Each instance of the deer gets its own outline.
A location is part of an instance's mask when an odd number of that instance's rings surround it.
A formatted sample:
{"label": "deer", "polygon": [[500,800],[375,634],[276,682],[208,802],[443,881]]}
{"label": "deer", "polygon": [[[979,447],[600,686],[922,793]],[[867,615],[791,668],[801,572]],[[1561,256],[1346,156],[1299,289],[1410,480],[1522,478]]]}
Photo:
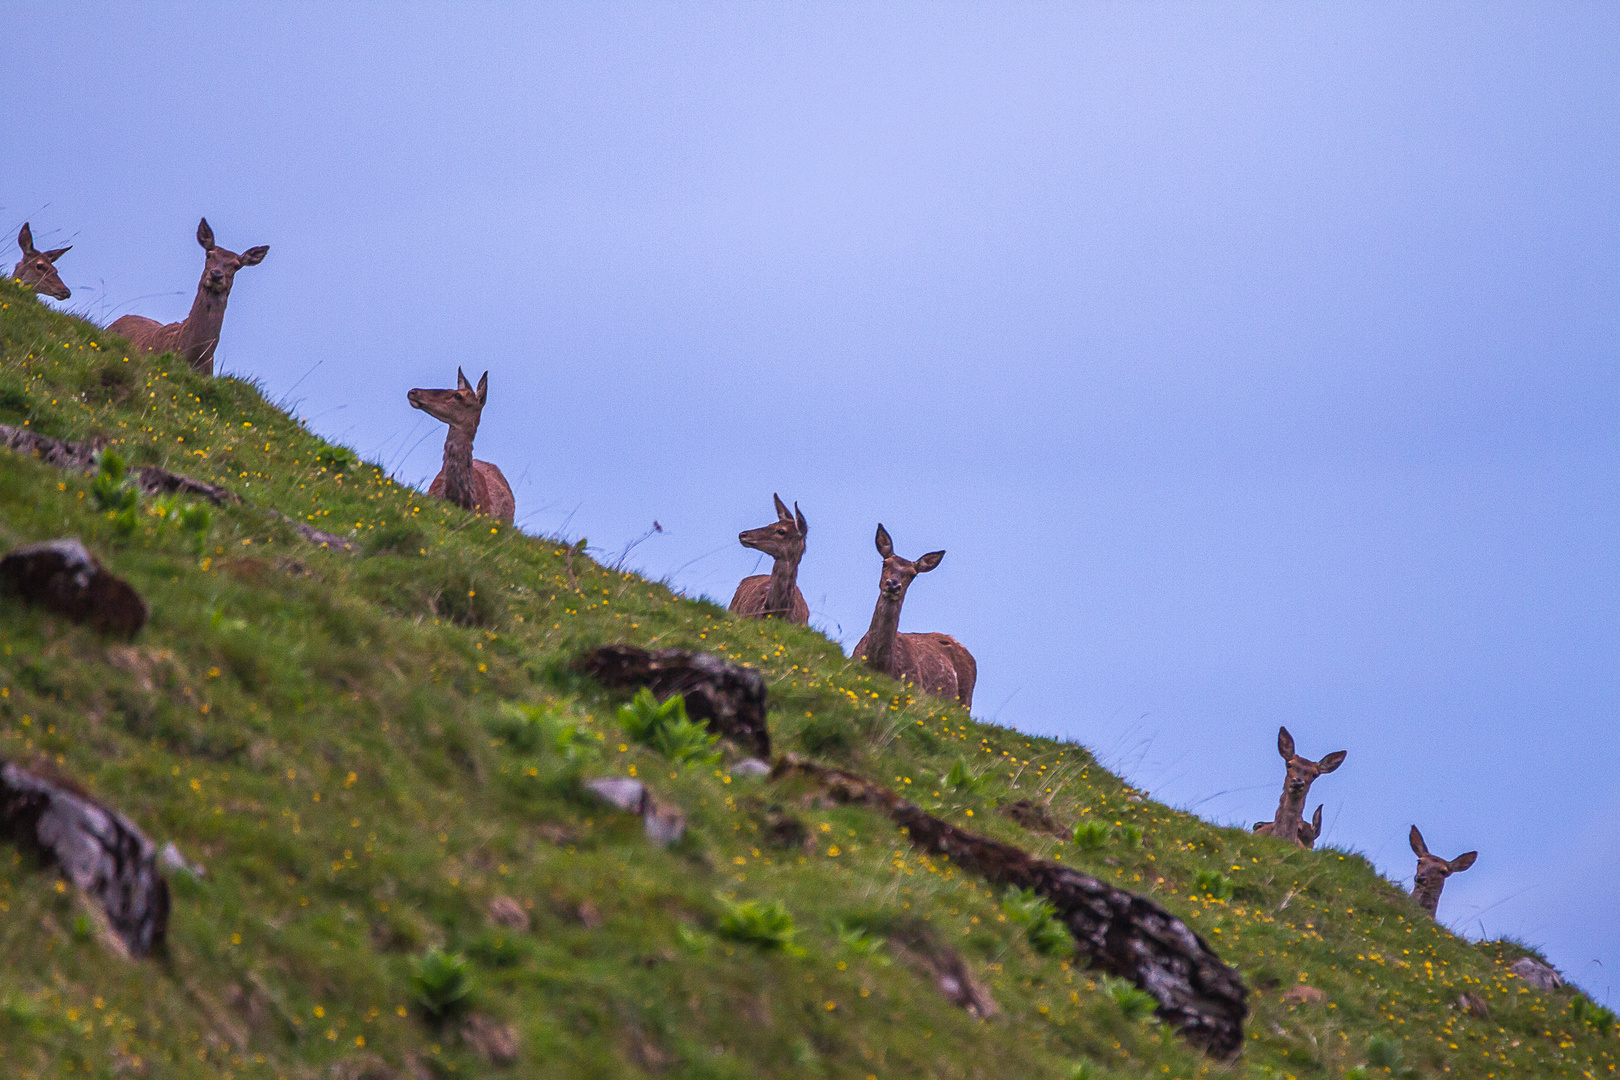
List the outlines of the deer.
{"label": "deer", "polygon": [[[1298,839],[1302,846],[1308,850],[1312,850],[1316,841],[1320,836],[1323,811],[1323,805],[1319,804],[1310,821],[1301,821],[1298,832]],[[1261,822],[1254,824],[1253,831],[1260,835],[1272,835],[1272,822]]]}
{"label": "deer", "polygon": [[803,625],[808,623],[809,608],[795,581],[798,567],[804,553],[807,524],[796,502],[792,514],[777,494],[773,494],[777,518],[776,523],[740,533],[738,539],[742,545],[772,556],[775,561],[770,575],[751,575],[741,581],[729,605],[729,612],[747,618],[776,618]]}
{"label": "deer", "polygon": [[430,485],[428,493],[476,514],[483,514],[503,524],[512,524],[515,514],[515,500],[510,486],[499,468],[490,462],[472,459],[472,447],[487,397],[488,371],[484,373],[475,391],[458,366],[456,389],[411,389],[407,395],[410,405],[449,425],[441,469]]}
{"label": "deer", "polygon": [[914,562],[895,556],[890,536],[880,522],[876,535],[876,547],[883,560],[879,596],[869,629],[856,646],[852,657],[864,659],[871,670],[916,684],[926,693],[960,702],[963,707],[970,710],[976,678],[976,662],[969,651],[949,635],[938,633],[898,633],[899,616],[906,592],[917,574],[934,570],[945,556],[944,550],[927,553]]}
{"label": "deer", "polygon": [[1320,832],[1320,807],[1310,826],[1305,823],[1302,815],[1309,789],[1317,776],[1337,770],[1347,755],[1347,751],[1336,751],[1315,762],[1297,755],[1293,738],[1285,727],[1279,727],[1278,751],[1285,761],[1287,769],[1283,791],[1274,820],[1254,827],[1254,833],[1271,836],[1311,848]]}
{"label": "deer", "polygon": [[197,239],[206,252],[205,266],[191,310],[185,321],[163,325],[143,316],[126,315],[114,321],[108,330],[127,337],[135,349],[146,353],[179,352],[194,372],[207,376],[213,375],[215,350],[218,343],[228,298],[236,273],[240,268],[259,264],[268,252],[268,246],[257,246],[238,254],[216,246],[211,228],[204,217],[198,226]]}
{"label": "deer", "polygon": [[1418,858],[1412,894],[1412,899],[1432,917],[1436,916],[1438,902],[1446,880],[1451,874],[1464,871],[1473,865],[1477,858],[1477,851],[1467,852],[1452,860],[1443,859],[1430,854],[1420,830],[1414,825],[1411,829],[1409,838],[1412,849]]}
{"label": "deer", "polygon": [[71,295],[71,291],[60,278],[54,264],[61,256],[71,249],[71,245],[41,253],[35,249],[29,223],[24,222],[17,239],[22,256],[12,272],[12,277],[20,281],[24,287],[58,300],[67,300]]}

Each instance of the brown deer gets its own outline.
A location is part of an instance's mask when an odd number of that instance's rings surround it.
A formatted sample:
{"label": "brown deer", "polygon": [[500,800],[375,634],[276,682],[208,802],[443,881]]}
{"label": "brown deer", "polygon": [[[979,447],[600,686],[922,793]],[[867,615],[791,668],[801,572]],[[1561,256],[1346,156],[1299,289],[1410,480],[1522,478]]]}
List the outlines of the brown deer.
{"label": "brown deer", "polygon": [[[1311,820],[1301,822],[1298,832],[1298,839],[1302,846],[1309,850],[1314,848],[1315,841],[1320,837],[1323,809],[1323,805],[1319,804]],[[1272,835],[1272,822],[1261,822],[1254,825],[1253,830],[1256,834],[1265,835]]]}
{"label": "brown deer", "polygon": [[969,651],[950,636],[938,633],[898,633],[899,617],[905,594],[917,574],[934,570],[943,558],[945,551],[927,553],[913,563],[895,555],[886,529],[879,523],[875,545],[883,559],[879,595],[869,630],[859,641],[852,656],[865,658],[868,668],[894,678],[910,681],[929,694],[959,701],[964,708],[971,708],[977,665]]}
{"label": "brown deer", "polygon": [[778,520],[773,524],[739,533],[739,543],[772,556],[775,561],[770,575],[751,575],[741,581],[729,606],[731,613],[750,618],[776,618],[807,625],[809,614],[808,606],[796,583],[797,569],[804,553],[807,524],[796,503],[791,514],[778,495],[773,495]]}
{"label": "brown deer", "polygon": [[18,234],[18,244],[23,256],[12,271],[12,277],[18,280],[26,287],[58,300],[67,300],[72,292],[61,280],[53,264],[72,247],[70,246],[41,253],[34,248],[30,226],[26,221]]}
{"label": "brown deer", "polygon": [[471,512],[486,515],[501,523],[512,524],[515,514],[515,500],[511,489],[500,469],[492,463],[472,459],[472,447],[486,400],[488,372],[484,373],[475,391],[458,366],[456,389],[413,389],[408,392],[409,404],[448,425],[442,468],[430,485],[428,495],[443,499]]}
{"label": "brown deer", "polygon": [[191,311],[183,322],[164,325],[143,316],[127,315],[114,321],[108,330],[127,337],[135,349],[150,353],[179,352],[194,371],[211,376],[213,372],[213,360],[234,275],[240,268],[260,263],[269,250],[268,246],[258,246],[238,254],[216,246],[211,228],[204,217],[198,226],[197,241],[206,251],[205,266]]}
{"label": "brown deer", "polygon": [[[1272,822],[1262,823],[1253,829],[1258,834],[1269,835],[1311,848],[1320,829],[1319,821],[1320,809],[1312,825],[1307,826],[1303,819],[1303,810],[1310,786],[1318,776],[1336,770],[1347,756],[1347,751],[1332,752],[1316,763],[1296,755],[1294,740],[1285,727],[1279,727],[1278,749],[1287,766],[1285,782],[1278,809]],[[1307,829],[1313,829],[1308,844],[1304,838]]]}
{"label": "brown deer", "polygon": [[1473,865],[1477,858],[1477,851],[1471,851],[1449,861],[1430,854],[1420,831],[1413,825],[1410,834],[1410,845],[1419,859],[1414,878],[1412,897],[1433,918],[1436,914],[1438,902],[1446,880],[1451,874],[1464,871]]}

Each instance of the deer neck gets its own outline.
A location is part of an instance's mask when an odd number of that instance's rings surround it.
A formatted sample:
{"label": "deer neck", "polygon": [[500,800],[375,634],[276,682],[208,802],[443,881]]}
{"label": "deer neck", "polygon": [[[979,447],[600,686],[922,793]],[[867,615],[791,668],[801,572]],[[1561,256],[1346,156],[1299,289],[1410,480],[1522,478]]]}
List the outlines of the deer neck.
{"label": "deer neck", "polygon": [[792,613],[798,559],[782,556],[775,559],[770,577],[764,612],[765,616],[786,617]]}
{"label": "deer neck", "polygon": [[1438,883],[1415,881],[1412,896],[1417,903],[1432,916],[1436,914],[1438,903],[1444,884],[1443,877]]}
{"label": "deer neck", "polygon": [[1300,827],[1303,823],[1303,811],[1309,788],[1297,798],[1291,798],[1285,787],[1274,821],[1273,835],[1287,840],[1298,841]]}
{"label": "deer neck", "polygon": [[182,326],[176,349],[193,369],[211,372],[213,358],[222,326],[228,293],[217,293],[200,285],[191,310]]}
{"label": "deer neck", "polygon": [[888,599],[880,595],[867,635],[866,659],[871,668],[892,674],[895,669],[895,657],[901,601]]}
{"label": "deer neck", "polygon": [[472,449],[476,426],[466,427],[450,425],[446,439],[443,458],[444,496],[446,500],[468,510],[477,510],[477,502]]}

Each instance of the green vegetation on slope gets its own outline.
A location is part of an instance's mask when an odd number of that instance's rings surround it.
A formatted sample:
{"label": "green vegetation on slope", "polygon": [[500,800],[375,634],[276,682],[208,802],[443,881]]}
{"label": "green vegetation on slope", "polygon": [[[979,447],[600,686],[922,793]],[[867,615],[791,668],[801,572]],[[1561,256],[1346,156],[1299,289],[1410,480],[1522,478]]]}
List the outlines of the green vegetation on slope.
{"label": "green vegetation on slope", "polygon": [[[1506,974],[1521,948],[1467,943],[1435,925],[1355,853],[1296,849],[1158,806],[1100,768],[1083,748],[991,726],[867,672],[812,629],[752,621],[431,500],[317,439],[241,380],[195,378],[173,357],[127,356],[119,339],[46,309],[10,283],[0,285],[0,422],[74,439],[104,438],[132,464],[156,464],[239,491],[250,503],[214,511],[202,542],[141,500],[133,529],[96,505],[91,479],[0,450],[0,547],[75,534],[149,599],[153,620],[131,646],[0,599],[0,758],[48,760],[208,869],[201,880],[177,873],[167,958],[133,963],[113,955],[73,892],[12,848],[0,849],[0,1054],[14,1076],[327,1077],[375,1060],[450,1077],[494,1072],[460,1030],[470,1014],[517,1030],[515,1075],[558,1077],[1253,1077],[1610,1075],[1619,1049],[1605,1014],[1572,990],[1543,996]],[[1086,971],[1044,931],[1039,909],[913,850],[879,813],[825,804],[807,787],[732,777],[700,753],[679,764],[631,738],[616,718],[625,701],[569,674],[570,658],[606,641],[708,650],[761,669],[771,686],[773,740],[882,781],[952,821],[1156,897],[1242,971],[1252,991],[1248,1046],[1239,1063],[1208,1062],[1145,1017],[1130,990]],[[647,843],[638,821],[581,795],[582,777],[634,774],[689,815],[687,836],[667,851]],[[1001,1009],[983,1021],[951,1004],[913,962],[919,943],[958,950]],[[996,809],[1019,798],[1045,802],[1064,828],[1093,823],[1077,841],[1025,830]],[[313,547],[268,508],[361,541],[355,556]],[[491,904],[504,896],[530,916],[528,931],[492,922]],[[1289,1004],[1282,994],[1301,982],[1325,992],[1325,1003]],[[1489,1021],[1453,1007],[1464,990],[1489,1003]]]}

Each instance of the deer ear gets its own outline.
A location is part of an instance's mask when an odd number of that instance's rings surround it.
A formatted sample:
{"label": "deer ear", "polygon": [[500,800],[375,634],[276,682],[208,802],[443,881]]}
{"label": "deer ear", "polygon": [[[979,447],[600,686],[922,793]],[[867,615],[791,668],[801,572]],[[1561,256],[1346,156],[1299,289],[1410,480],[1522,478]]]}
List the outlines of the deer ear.
{"label": "deer ear", "polygon": [[1411,827],[1409,838],[1412,850],[1420,859],[1428,855],[1428,851],[1422,835],[1418,828],[1415,825]]}
{"label": "deer ear", "polygon": [[269,247],[265,245],[251,248],[241,254],[240,259],[241,265],[246,266],[256,265],[261,262],[268,253]]}
{"label": "deer ear", "polygon": [[1328,773],[1337,769],[1343,762],[1347,755],[1347,751],[1337,751],[1325,756],[1318,764],[1319,769],[1321,773]]}
{"label": "deer ear", "polygon": [[914,562],[915,570],[920,573],[933,570],[939,565],[945,554],[944,550],[927,553]]}
{"label": "deer ear", "polygon": [[1295,746],[1293,738],[1285,727],[1280,727],[1278,737],[1278,752],[1285,760],[1290,759],[1295,755]]}
{"label": "deer ear", "polygon": [[32,254],[35,250],[31,234],[30,224],[25,222],[18,234],[18,244],[22,252],[26,256]]}
{"label": "deer ear", "polygon": [[457,389],[472,389],[471,384],[466,378],[461,368],[458,365],[457,378]]}
{"label": "deer ear", "polygon": [[808,529],[807,522],[803,515],[799,510],[796,501],[794,505],[795,522],[798,532],[801,537],[807,535]]}
{"label": "deer ear", "polygon": [[792,517],[783,501],[780,498],[778,494],[773,493],[773,497],[774,505],[780,521],[791,521]]}
{"label": "deer ear", "polygon": [[1320,836],[1321,825],[1323,813],[1323,804],[1319,804],[1312,818],[1312,825],[1317,831]]}
{"label": "deer ear", "polygon": [[1455,873],[1463,871],[1467,869],[1473,865],[1477,858],[1477,851],[1466,853],[1450,861],[1448,865],[1451,873]]}
{"label": "deer ear", "polygon": [[200,245],[206,250],[212,250],[215,246],[214,235],[204,216],[200,221],[197,233],[197,239]]}
{"label": "deer ear", "polygon": [[484,405],[487,399],[488,370],[486,370],[482,375],[476,390],[476,395],[480,405]]}
{"label": "deer ear", "polygon": [[876,548],[881,556],[886,559],[893,555],[892,540],[881,522],[878,526],[875,540]]}
{"label": "deer ear", "polygon": [[66,247],[45,252],[44,256],[49,262],[54,263],[63,255],[71,249],[72,245]]}

